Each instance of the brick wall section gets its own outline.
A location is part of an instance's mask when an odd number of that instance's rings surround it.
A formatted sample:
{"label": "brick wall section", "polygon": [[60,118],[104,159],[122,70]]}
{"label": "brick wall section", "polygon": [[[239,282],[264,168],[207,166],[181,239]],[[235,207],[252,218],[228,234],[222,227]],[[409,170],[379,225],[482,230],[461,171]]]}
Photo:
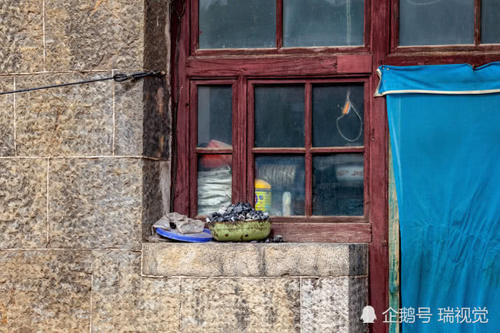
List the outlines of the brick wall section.
{"label": "brick wall section", "polygon": [[[143,81],[120,83],[109,81],[0,97],[0,332],[340,332],[363,332],[357,319],[360,306],[366,302],[366,247],[328,247],[313,243],[306,249],[296,244],[278,245],[254,251],[251,245],[215,245],[173,248],[160,244],[143,244],[151,223],[169,209],[171,122],[167,79],[149,78]],[[4,0],[0,4],[0,91],[24,88],[143,70],[168,70],[168,0]],[[177,266],[172,250],[181,261],[198,260],[207,272],[197,272],[194,265]],[[157,262],[156,271],[143,271],[147,260]],[[207,256],[218,260],[206,262]]]}

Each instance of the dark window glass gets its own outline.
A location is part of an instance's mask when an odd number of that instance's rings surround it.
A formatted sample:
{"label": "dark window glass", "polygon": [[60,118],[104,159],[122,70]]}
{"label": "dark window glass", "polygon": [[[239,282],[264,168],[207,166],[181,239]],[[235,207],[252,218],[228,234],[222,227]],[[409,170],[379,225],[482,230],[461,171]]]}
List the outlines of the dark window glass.
{"label": "dark window glass", "polygon": [[416,45],[435,45],[458,44],[474,44],[474,0],[400,0],[400,17],[399,44],[403,46]]}
{"label": "dark window glass", "polygon": [[481,43],[500,43],[500,1],[498,0],[482,0],[481,4],[482,8],[481,15]]}
{"label": "dark window glass", "polygon": [[255,147],[304,147],[304,86],[262,86],[255,88]]}
{"label": "dark window glass", "polygon": [[[304,156],[283,155],[275,156],[257,156],[255,160],[256,181],[264,181],[271,193],[270,215],[277,216],[304,215],[305,209],[305,189],[304,160]],[[256,192],[260,191],[256,187]]]}
{"label": "dark window glass", "polygon": [[362,85],[350,84],[352,85],[327,85],[313,86],[313,146],[317,147],[340,146],[363,146],[363,133],[364,119],[363,96],[364,90]]}
{"label": "dark window glass", "polygon": [[231,86],[198,86],[198,146],[203,147],[222,148],[231,146],[232,140],[232,90]]}
{"label": "dark window glass", "polygon": [[345,153],[347,154],[322,155],[313,157],[313,215],[363,216],[363,187],[364,173],[363,154]]}
{"label": "dark window glass", "polygon": [[218,211],[220,208],[231,204],[232,188],[232,171],[231,167],[232,159],[232,155],[212,154],[204,154],[198,158],[198,204],[198,215],[206,215]]}
{"label": "dark window glass", "polygon": [[364,21],[364,0],[284,0],[284,47],[332,46],[363,45]]}
{"label": "dark window glass", "polygon": [[275,47],[276,31],[276,2],[267,0],[199,0],[199,47],[203,49],[212,48],[266,48]]}

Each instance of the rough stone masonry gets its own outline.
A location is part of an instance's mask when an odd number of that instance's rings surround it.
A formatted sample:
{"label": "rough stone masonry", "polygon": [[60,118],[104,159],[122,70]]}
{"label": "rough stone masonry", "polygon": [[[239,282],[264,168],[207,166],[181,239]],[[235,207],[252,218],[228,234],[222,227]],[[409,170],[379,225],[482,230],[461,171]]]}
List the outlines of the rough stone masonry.
{"label": "rough stone masonry", "polygon": [[[367,245],[340,244],[152,244],[145,241],[150,225],[169,210],[171,131],[168,82],[167,77],[120,84],[111,81],[12,95],[0,96],[0,332],[324,332],[364,332],[358,316],[367,298]],[[9,90],[145,70],[169,70],[169,0],[1,0],[0,5],[0,91]]]}

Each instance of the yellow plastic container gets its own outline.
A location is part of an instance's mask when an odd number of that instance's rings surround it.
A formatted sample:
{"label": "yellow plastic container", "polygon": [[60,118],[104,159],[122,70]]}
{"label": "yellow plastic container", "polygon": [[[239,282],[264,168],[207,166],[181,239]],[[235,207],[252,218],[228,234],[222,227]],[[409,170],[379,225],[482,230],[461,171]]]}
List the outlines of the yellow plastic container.
{"label": "yellow plastic container", "polygon": [[269,183],[265,181],[260,179],[255,179],[255,209],[261,211],[267,212],[269,213],[271,208],[271,204],[272,196],[271,191],[272,187]]}

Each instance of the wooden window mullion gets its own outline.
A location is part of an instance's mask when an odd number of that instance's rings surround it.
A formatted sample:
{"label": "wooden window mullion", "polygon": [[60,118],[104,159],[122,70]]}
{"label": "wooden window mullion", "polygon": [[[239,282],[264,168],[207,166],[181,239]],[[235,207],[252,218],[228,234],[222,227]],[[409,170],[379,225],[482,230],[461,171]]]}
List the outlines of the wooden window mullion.
{"label": "wooden window mullion", "polygon": [[198,48],[199,44],[199,0],[185,0],[191,4],[190,9],[191,10],[187,9],[187,13],[190,14],[191,18],[192,26],[191,25],[190,44],[190,54],[194,54]]}
{"label": "wooden window mullion", "polygon": [[253,149],[255,138],[255,120],[254,116],[255,112],[254,93],[254,85],[250,83],[246,86],[247,94],[247,129],[247,140],[246,144],[247,150],[247,201],[250,203],[254,203],[255,199],[254,194],[255,190],[254,185],[255,173],[254,156]]}
{"label": "wooden window mullion", "polygon": [[312,86],[310,82],[306,82],[305,89],[305,118],[304,122],[305,130],[305,173],[305,216],[312,216],[312,156],[311,150],[312,146]]}
{"label": "wooden window mullion", "polygon": [[198,99],[197,86],[195,82],[191,82],[189,86],[190,105],[189,106],[189,125],[190,123],[189,132],[189,157],[190,161],[189,166],[189,184],[190,182],[189,206],[190,216],[197,216],[197,194],[198,190],[197,185],[198,157],[197,147],[198,135],[198,119],[197,115],[198,103]]}
{"label": "wooden window mullion", "polygon": [[474,8],[475,12],[474,21],[474,43],[476,47],[480,45],[481,41],[481,0],[474,0]]}
{"label": "wooden window mullion", "polygon": [[241,170],[240,151],[241,151],[239,139],[240,139],[240,133],[239,126],[240,122],[239,97],[239,88],[240,84],[238,80],[232,84],[232,148],[232,161],[231,165],[232,169],[232,202],[236,202],[239,201],[241,190],[240,182],[238,180],[242,177]]}
{"label": "wooden window mullion", "polygon": [[276,48],[280,50],[283,46],[283,0],[276,0]]}
{"label": "wooden window mullion", "polygon": [[233,202],[246,201],[246,189],[247,185],[246,176],[247,175],[246,138],[247,134],[246,129],[247,118],[246,120],[246,79],[243,77],[239,77],[237,81],[233,86],[233,93],[235,97],[236,103],[233,107],[233,187]]}

